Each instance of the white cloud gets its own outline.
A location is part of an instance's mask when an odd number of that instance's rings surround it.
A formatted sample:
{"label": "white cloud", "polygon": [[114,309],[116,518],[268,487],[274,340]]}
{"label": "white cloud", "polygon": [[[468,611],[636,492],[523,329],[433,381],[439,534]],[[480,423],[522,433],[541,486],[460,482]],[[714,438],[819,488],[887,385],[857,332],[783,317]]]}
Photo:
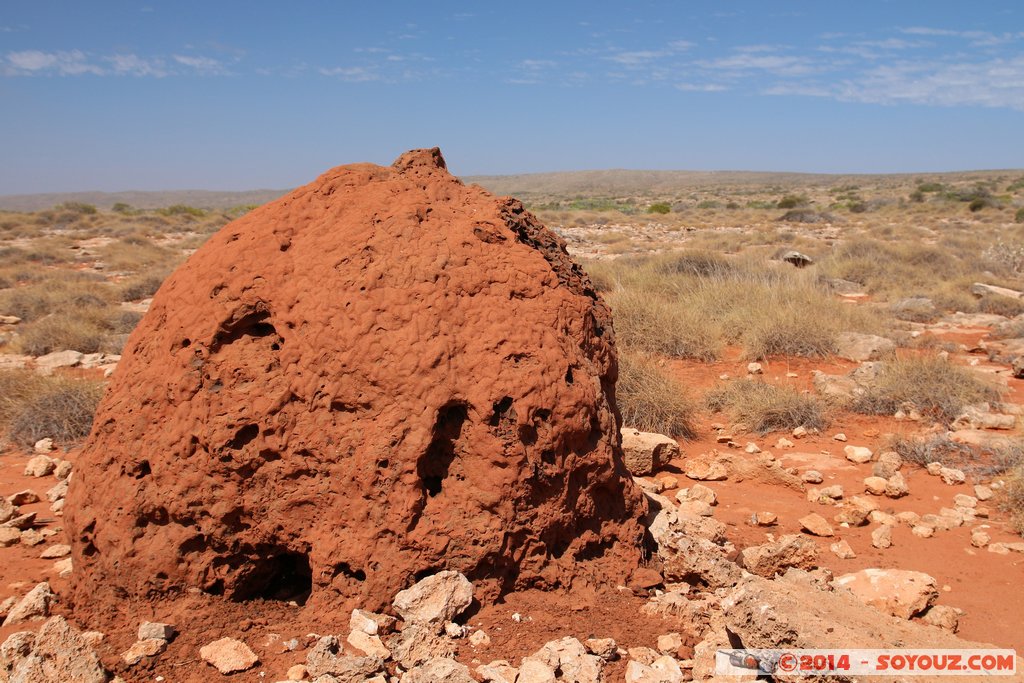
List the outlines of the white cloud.
{"label": "white cloud", "polygon": [[173,55],[174,61],[181,65],[186,66],[201,74],[210,75],[223,75],[227,74],[227,70],[223,64],[218,60],[210,57],[200,56],[193,56]]}
{"label": "white cloud", "polygon": [[822,70],[822,66],[805,57],[786,55],[765,54],[757,52],[743,52],[727,57],[697,62],[702,67],[734,76],[740,76],[752,71],[761,71],[780,76],[798,76],[805,75]]}
{"label": "white cloud", "polygon": [[355,67],[343,67],[321,68],[317,71],[323,75],[337,78],[346,82],[367,82],[380,80],[380,75],[373,71],[364,67],[357,66]]}
{"label": "white cloud", "polygon": [[74,75],[88,74],[101,75],[103,72],[102,68],[88,61],[86,54],[78,50],[51,52],[45,52],[37,50],[28,50],[7,53],[3,73],[10,76],[43,74]]}
{"label": "white cloud", "polygon": [[679,90],[686,92],[719,92],[728,90],[729,88],[724,85],[713,83],[696,84],[694,83],[678,83],[673,86]]}
{"label": "white cloud", "polygon": [[117,54],[104,58],[111,66],[112,71],[115,75],[148,76],[160,78],[167,76],[169,73],[161,60],[145,59],[134,54]]}

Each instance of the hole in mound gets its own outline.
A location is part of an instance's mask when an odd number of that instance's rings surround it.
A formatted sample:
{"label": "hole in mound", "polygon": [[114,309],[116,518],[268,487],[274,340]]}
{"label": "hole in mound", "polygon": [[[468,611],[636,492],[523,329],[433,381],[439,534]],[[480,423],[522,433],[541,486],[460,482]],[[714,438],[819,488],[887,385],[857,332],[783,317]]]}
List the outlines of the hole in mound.
{"label": "hole in mound", "polygon": [[565,382],[571,386],[574,382],[573,369],[571,365],[566,372],[565,378]]}
{"label": "hole in mound", "polygon": [[143,460],[136,464],[131,471],[132,476],[137,479],[141,479],[151,474],[151,466],[147,460]]}
{"label": "hole in mound", "polygon": [[418,474],[428,495],[432,497],[437,495],[442,491],[444,481],[448,476],[451,464],[456,457],[455,442],[460,438],[463,425],[467,417],[467,406],[463,403],[448,403],[439,410],[433,432],[433,438],[425,453],[420,458],[417,465]]}
{"label": "hole in mound", "polygon": [[504,396],[501,400],[493,404],[493,412],[489,422],[490,426],[494,427],[498,426],[502,418],[509,410],[512,406],[513,402],[512,398],[508,396]]}
{"label": "hole in mound", "polygon": [[256,559],[237,583],[231,595],[232,601],[239,602],[257,599],[284,601],[293,601],[303,606],[312,592],[312,573],[308,554],[289,551],[277,551]]}
{"label": "hole in mound", "polygon": [[255,424],[249,424],[239,429],[234,436],[226,445],[229,448],[239,450],[254,440],[259,435],[259,427]]}
{"label": "hole in mound", "polygon": [[346,577],[361,582],[366,580],[366,573],[361,569],[353,570],[349,564],[343,562],[334,566],[334,571],[333,576],[342,575]]}
{"label": "hole in mound", "polygon": [[215,351],[219,348],[233,343],[245,337],[262,338],[276,335],[276,329],[271,323],[267,322],[270,316],[269,312],[263,311],[257,311],[243,316],[238,320],[224,322],[221,330],[215,336],[211,349]]}

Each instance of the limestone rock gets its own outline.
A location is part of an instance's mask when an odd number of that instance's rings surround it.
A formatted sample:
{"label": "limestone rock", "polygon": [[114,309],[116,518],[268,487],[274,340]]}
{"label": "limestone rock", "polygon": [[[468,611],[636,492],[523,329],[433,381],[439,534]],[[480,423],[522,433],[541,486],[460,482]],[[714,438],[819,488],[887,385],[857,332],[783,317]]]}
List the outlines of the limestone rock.
{"label": "limestone rock", "polygon": [[516,683],[519,672],[516,668],[511,666],[509,662],[505,660],[495,660],[486,665],[477,666],[476,672],[484,683]]}
{"label": "limestone rock", "polygon": [[50,603],[55,598],[48,583],[44,582],[37,585],[28,593],[12,608],[3,622],[3,626],[15,624],[30,620],[40,620],[45,618],[49,615]]}
{"label": "limestone rock", "polygon": [[962,470],[948,467],[941,467],[939,471],[940,478],[948,485],[956,485],[964,483],[966,481],[966,477]]}
{"label": "limestone rock", "polygon": [[852,548],[846,540],[842,540],[830,545],[830,549],[839,559],[854,559],[856,555]]}
{"label": "limestone rock", "polygon": [[848,332],[839,335],[836,342],[836,355],[842,358],[853,361],[871,361],[890,356],[895,352],[895,344],[892,340],[880,336],[860,333]]}
{"label": "limestone rock", "polygon": [[400,633],[389,639],[386,645],[392,654],[393,659],[404,667],[409,668],[420,664],[430,659],[448,657],[454,653],[455,647],[453,640],[437,636],[436,627],[423,624],[412,623],[404,627]]}
{"label": "limestone rock", "polygon": [[872,475],[884,479],[888,479],[897,473],[901,468],[903,463],[900,455],[894,451],[886,451],[879,455],[872,468]]}
{"label": "limestone rock", "polygon": [[473,597],[473,585],[463,574],[452,571],[443,571],[425,578],[408,589],[399,592],[394,598],[393,606],[405,622],[442,625],[460,614],[471,604]]}
{"label": "limestone rock", "polygon": [[894,616],[907,619],[926,610],[938,596],[937,585],[934,578],[921,572],[905,570],[869,568],[850,574],[846,574],[836,578],[833,583],[834,587],[848,589],[861,601]]}
{"label": "limestone rock", "polygon": [[604,679],[602,670],[603,662],[601,658],[587,653],[586,649],[581,642],[574,638],[568,637],[546,643],[542,648],[529,657],[540,662],[559,673],[560,680],[577,683],[603,683]]}
{"label": "limestone rock", "polygon": [[834,531],[827,521],[820,515],[816,513],[812,513],[803,517],[798,520],[802,529],[815,536],[825,537],[829,537],[833,535]]}
{"label": "limestone rock", "polygon": [[909,488],[903,476],[900,472],[896,472],[886,480],[884,491],[885,496],[892,498],[899,498],[909,494]]}
{"label": "limestone rock", "polygon": [[873,530],[871,534],[872,544],[875,548],[884,549],[892,546],[892,527],[884,524]]}
{"label": "limestone rock", "polygon": [[780,573],[791,567],[803,569],[811,569],[817,566],[818,548],[813,540],[797,534],[783,536],[776,541],[746,548],[741,552],[741,565],[750,572],[768,578]]}
{"label": "limestone rock", "polygon": [[123,661],[129,666],[133,666],[147,657],[154,657],[165,651],[167,646],[167,641],[163,639],[149,638],[138,640],[126,651],[121,656]]}
{"label": "limestone rock", "polygon": [[888,484],[888,480],[875,476],[869,476],[864,479],[864,486],[866,492],[876,496],[880,496],[885,494]]}
{"label": "limestone rock", "polygon": [[140,624],[137,635],[139,640],[156,639],[164,640],[169,642],[174,639],[176,632],[175,627],[167,623],[151,622],[146,621]]}
{"label": "limestone rock", "polygon": [[873,456],[873,453],[871,449],[866,447],[849,445],[844,447],[844,452],[848,461],[860,464],[870,462]]}
{"label": "limestone rock", "polygon": [[651,474],[668,464],[670,460],[679,457],[680,452],[678,443],[670,437],[661,434],[645,432],[626,427],[621,429],[623,457],[627,469],[635,476],[642,476]]}
{"label": "limestone rock", "polygon": [[56,467],[56,462],[49,456],[40,454],[32,457],[26,464],[24,472],[25,476],[40,477],[46,476],[53,472]]}
{"label": "limestone rock", "polygon": [[477,683],[466,666],[454,660],[445,658],[435,658],[427,661],[407,671],[401,678],[401,683],[439,683],[443,681],[447,683]]}
{"label": "limestone rock", "polygon": [[253,667],[259,660],[253,651],[244,643],[235,639],[225,637],[202,646],[199,652],[201,658],[210,665],[217,669],[221,674],[229,674],[247,670]]}
{"label": "limestone rock", "polygon": [[[1,659],[8,672],[11,683],[47,683],[51,682],[106,683],[109,677],[97,655],[83,637],[82,633],[60,616],[54,616],[46,621],[30,643],[24,636],[8,650],[11,639],[4,643]],[[16,656],[15,651],[24,655],[20,657]]]}

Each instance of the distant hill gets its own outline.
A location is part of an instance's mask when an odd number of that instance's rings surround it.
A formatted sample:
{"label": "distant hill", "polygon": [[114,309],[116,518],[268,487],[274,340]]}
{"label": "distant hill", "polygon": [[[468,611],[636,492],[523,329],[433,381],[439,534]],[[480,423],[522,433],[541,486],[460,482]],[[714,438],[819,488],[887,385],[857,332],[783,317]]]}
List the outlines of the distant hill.
{"label": "distant hill", "polygon": [[[604,170],[539,173],[512,175],[464,176],[464,182],[477,184],[497,194],[517,196],[522,198],[587,196],[670,195],[700,187],[716,187],[720,188],[768,186],[789,187],[830,185],[851,182],[895,185],[920,180],[949,182],[982,181],[996,176],[1019,175],[1023,171],[1016,170],[897,174],[815,174],[775,172],[717,171],[659,171],[610,169]],[[138,208],[151,209],[181,204],[208,209],[223,209],[243,205],[262,204],[286,194],[289,190],[263,189],[237,192],[201,190],[49,193],[42,194],[0,195],[0,210],[17,211],[38,211],[69,201],[88,203],[101,208],[109,208],[120,202]]]}
{"label": "distant hill", "polygon": [[19,211],[34,211],[47,209],[68,201],[85,203],[108,209],[117,203],[124,203],[136,208],[148,209],[161,208],[181,204],[207,209],[223,209],[243,205],[262,204],[286,194],[289,190],[214,191],[201,190],[169,191],[82,192],[11,195],[0,195],[0,210]]}

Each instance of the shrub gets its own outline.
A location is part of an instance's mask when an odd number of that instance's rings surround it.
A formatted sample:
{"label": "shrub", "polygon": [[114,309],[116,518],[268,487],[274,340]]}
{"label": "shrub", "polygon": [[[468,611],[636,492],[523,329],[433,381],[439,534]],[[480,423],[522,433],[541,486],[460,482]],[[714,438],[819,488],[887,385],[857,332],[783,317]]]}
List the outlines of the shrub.
{"label": "shrub", "polygon": [[114,213],[129,214],[133,212],[133,208],[129,204],[121,202],[117,202],[110,208]]}
{"label": "shrub", "polygon": [[1002,393],[997,387],[984,381],[981,376],[969,368],[957,365],[939,357],[917,357],[899,358],[886,364],[875,382],[853,404],[854,410],[863,414],[892,415],[898,410],[911,407],[927,417],[948,424],[958,416],[966,405],[998,400]]}
{"label": "shrub", "polygon": [[776,203],[776,208],[781,209],[791,209],[808,205],[809,203],[808,199],[804,196],[786,195]]}
{"label": "shrub", "polygon": [[92,215],[97,213],[97,207],[91,204],[73,201],[67,201],[55,207],[56,209],[82,215]]}
{"label": "shrub", "polygon": [[1020,464],[1009,473],[1001,502],[1000,507],[1010,515],[1011,523],[1018,534],[1024,535],[1024,464]]}
{"label": "shrub", "polygon": [[671,211],[671,207],[668,203],[662,202],[651,204],[647,209],[647,213],[656,214],[667,214]]}
{"label": "shrub", "polygon": [[782,216],[778,218],[779,221],[805,223],[812,223],[832,222],[836,219],[831,214],[806,209],[793,209],[788,211]]}
{"label": "shrub", "polygon": [[660,433],[679,438],[693,438],[695,431],[693,417],[695,408],[684,387],[646,355],[623,350],[619,357],[619,375],[616,392],[617,403],[624,425],[647,431]]}
{"label": "shrub", "polygon": [[29,355],[38,356],[61,350],[74,350],[84,353],[94,353],[103,350],[108,331],[94,322],[82,317],[67,315],[54,315],[35,322],[27,326],[18,339],[17,346],[21,352]]}
{"label": "shrub", "polygon": [[1015,223],[1024,223],[1024,207],[1017,209],[1015,216]]}
{"label": "shrub", "polygon": [[992,199],[977,197],[970,201],[968,207],[971,212],[977,212],[985,208],[992,206],[993,204]]}
{"label": "shrub", "polygon": [[762,435],[774,431],[791,430],[799,426],[820,429],[828,425],[823,403],[816,396],[799,392],[789,387],[776,386],[763,381],[741,379],[716,386],[706,395],[705,402],[709,410],[727,412],[737,421],[745,424],[751,429]]}
{"label": "shrub", "polygon": [[206,210],[182,204],[178,204],[156,210],[158,213],[165,216],[185,216],[195,218],[201,218],[206,216],[208,212]]}
{"label": "shrub", "polygon": [[651,352],[678,358],[692,358],[702,360],[712,360],[718,356],[720,333],[716,333],[712,324],[683,303],[669,301],[655,295],[635,290],[615,293],[608,297],[608,302],[614,312],[615,329],[618,339],[623,346],[638,351]]}
{"label": "shrub", "polygon": [[94,381],[58,378],[47,378],[44,382],[31,386],[24,402],[12,410],[8,431],[9,438],[19,446],[30,447],[41,438],[49,437],[58,442],[67,443],[76,441],[86,436],[90,430],[97,405],[102,394],[102,384]]}
{"label": "shrub", "polygon": [[120,297],[122,301],[136,301],[152,297],[160,287],[167,275],[166,273],[161,272],[157,273],[150,273],[129,279],[122,283],[120,293]]}

